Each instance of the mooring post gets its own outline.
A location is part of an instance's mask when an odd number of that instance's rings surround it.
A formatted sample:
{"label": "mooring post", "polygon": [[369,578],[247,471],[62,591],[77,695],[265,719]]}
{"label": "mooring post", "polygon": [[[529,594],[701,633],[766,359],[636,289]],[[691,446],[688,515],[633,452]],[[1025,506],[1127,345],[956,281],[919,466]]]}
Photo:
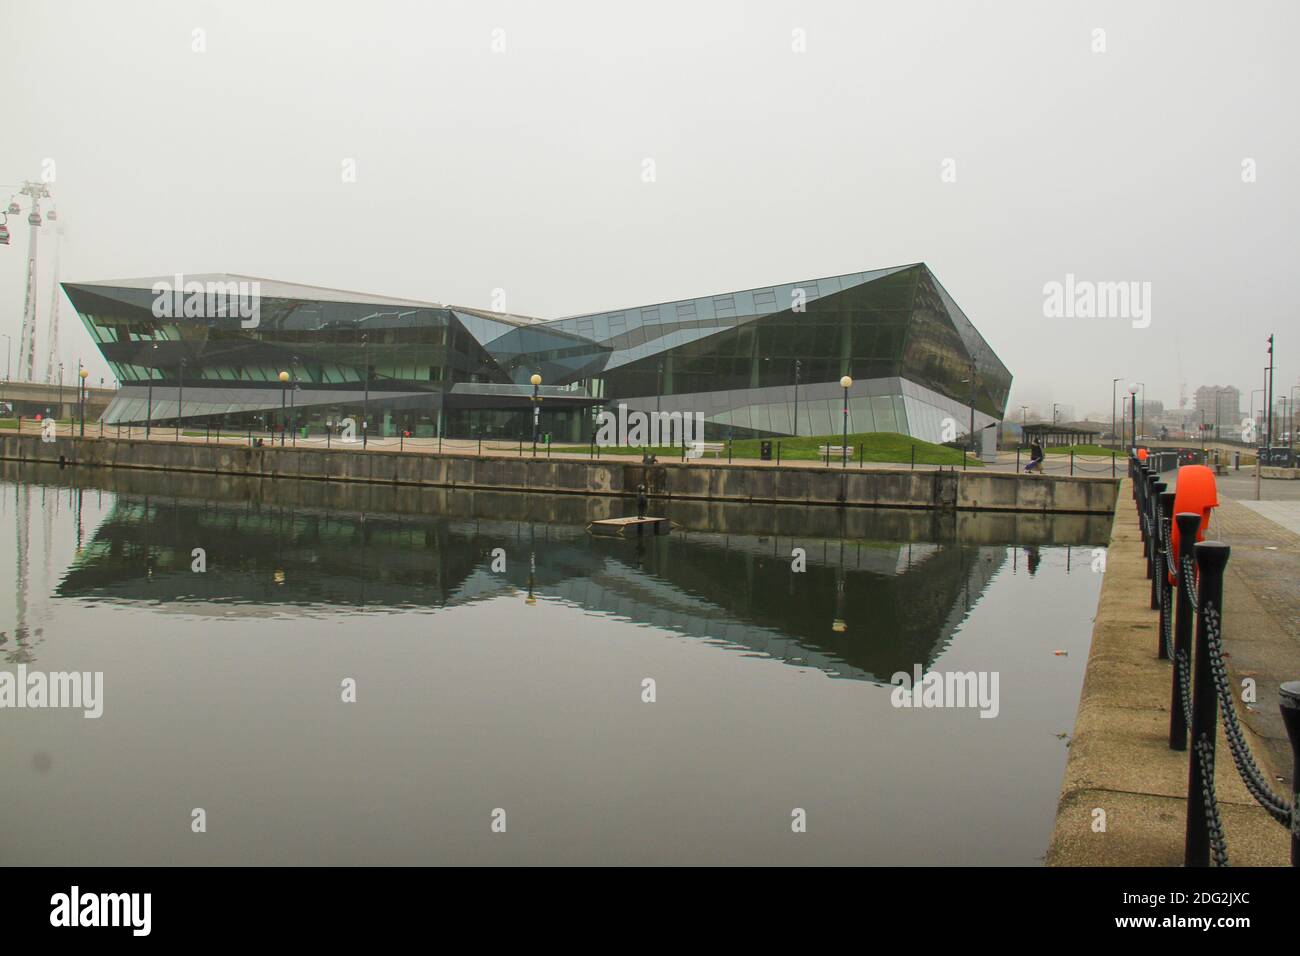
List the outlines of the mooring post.
{"label": "mooring post", "polygon": [[1146,554],[1146,574],[1149,580],[1152,575],[1152,560],[1154,533],[1152,522],[1152,501],[1155,496],[1154,487],[1156,480],[1148,469],[1144,483],[1142,524],[1144,528],[1144,547]]}
{"label": "mooring post", "polygon": [[1194,547],[1199,580],[1193,681],[1191,693],[1192,715],[1186,826],[1185,866],[1208,866],[1211,846],[1206,798],[1214,784],[1212,776],[1217,720],[1217,702],[1210,655],[1210,638],[1212,630],[1216,637],[1221,633],[1223,574],[1230,551],[1229,545],[1212,541],[1196,543]]}
{"label": "mooring post", "polygon": [[1157,580],[1159,591],[1159,607],[1158,658],[1164,660],[1169,658],[1165,637],[1172,624],[1172,605],[1169,586],[1169,571],[1174,558],[1164,552],[1164,542],[1171,540],[1170,531],[1172,524],[1175,492],[1163,491],[1160,496],[1158,504],[1159,516],[1159,568],[1157,572]]}
{"label": "mooring post", "polygon": [[1300,866],[1300,681],[1289,681],[1280,685],[1280,701],[1281,713],[1292,748],[1293,765],[1291,847],[1291,863],[1293,867]]}
{"label": "mooring post", "polygon": [[1180,659],[1188,661],[1187,674],[1190,681],[1194,609],[1189,592],[1194,589],[1194,581],[1182,571],[1194,561],[1194,547],[1200,523],[1200,515],[1183,512],[1174,517],[1179,533],[1179,549],[1174,558],[1177,562],[1177,587],[1175,592],[1174,645],[1174,663],[1171,695],[1170,748],[1176,751],[1187,750],[1187,728],[1186,713],[1182,703],[1184,693],[1190,700],[1191,686],[1181,687],[1182,674],[1179,664]]}
{"label": "mooring post", "polygon": [[637,496],[637,515],[638,519],[644,519],[646,515],[647,502],[646,485],[642,483],[638,485]]}
{"label": "mooring post", "polygon": [[1150,523],[1151,527],[1150,542],[1150,564],[1151,568],[1150,609],[1158,610],[1160,606],[1160,594],[1159,585],[1162,563],[1160,512],[1160,503],[1167,486],[1164,481],[1157,481],[1152,484]]}

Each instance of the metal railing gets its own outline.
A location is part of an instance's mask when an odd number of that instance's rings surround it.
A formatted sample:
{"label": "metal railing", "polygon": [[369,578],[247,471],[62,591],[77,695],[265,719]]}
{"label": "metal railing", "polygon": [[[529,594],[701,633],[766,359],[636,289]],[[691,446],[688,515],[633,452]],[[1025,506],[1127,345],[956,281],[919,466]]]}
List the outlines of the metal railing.
{"label": "metal railing", "polygon": [[[1249,793],[1275,820],[1290,831],[1292,866],[1300,864],[1300,680],[1281,684],[1279,705],[1292,747],[1292,792],[1289,799],[1275,792],[1251,751],[1239,718],[1224,661],[1223,579],[1231,548],[1220,541],[1197,541],[1202,515],[1194,513],[1174,513],[1175,495],[1159,477],[1160,461],[1130,459],[1129,466],[1151,586],[1151,608],[1159,611],[1158,658],[1172,661],[1169,748],[1189,752],[1184,864],[1188,866],[1228,866],[1228,851],[1214,780],[1217,730],[1220,717],[1233,762]],[[1173,526],[1178,530],[1178,554],[1173,554]]]}

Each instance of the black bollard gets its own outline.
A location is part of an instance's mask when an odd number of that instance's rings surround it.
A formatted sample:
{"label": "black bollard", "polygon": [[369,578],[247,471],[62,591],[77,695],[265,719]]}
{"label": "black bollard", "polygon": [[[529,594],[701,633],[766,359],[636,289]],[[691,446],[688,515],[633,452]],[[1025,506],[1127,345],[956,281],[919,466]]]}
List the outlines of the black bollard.
{"label": "black bollard", "polygon": [[[1194,580],[1184,581],[1182,570],[1186,563],[1194,560],[1194,545],[1200,522],[1200,516],[1194,513],[1179,513],[1175,517],[1180,534],[1179,554],[1174,557],[1177,562],[1178,580],[1175,595],[1175,613],[1173,639],[1174,647],[1174,670],[1172,680],[1170,734],[1170,748],[1176,751],[1187,750],[1187,722],[1182,703],[1183,690],[1180,685],[1181,677],[1177,662],[1181,656],[1189,662],[1188,675],[1190,680],[1190,662],[1191,658],[1194,611],[1188,592],[1189,585],[1194,585]],[[1184,690],[1190,696],[1191,690],[1190,686]]]}
{"label": "black bollard", "polygon": [[1150,609],[1159,610],[1159,582],[1161,550],[1160,527],[1160,502],[1167,486],[1163,481],[1154,481],[1152,485],[1149,518],[1150,533],[1149,550],[1149,564],[1151,568]]}
{"label": "black bollard", "polygon": [[1300,681],[1289,681],[1280,686],[1280,702],[1281,714],[1292,746],[1293,764],[1293,786],[1291,845],[1291,862],[1293,867],[1300,866]]}
{"label": "black bollard", "polygon": [[1159,659],[1168,659],[1168,650],[1164,636],[1171,624],[1172,608],[1168,576],[1173,559],[1165,553],[1164,544],[1170,537],[1169,532],[1171,525],[1175,492],[1163,491],[1158,499],[1158,566],[1156,576],[1158,591],[1159,627],[1157,639]]}
{"label": "black bollard", "polygon": [[[1230,552],[1229,545],[1211,541],[1194,545],[1199,580],[1192,699],[1191,747],[1189,767],[1186,828],[1185,866],[1208,867],[1211,848],[1208,819],[1204,794],[1214,785],[1210,769],[1213,765],[1217,723],[1217,701],[1211,666],[1209,643],[1210,628],[1221,633],[1223,574]],[[1202,740],[1208,745],[1207,760],[1203,760],[1198,744]]]}
{"label": "black bollard", "polygon": [[643,483],[638,485],[637,498],[637,515],[639,519],[644,519],[646,515],[647,502],[646,485]]}

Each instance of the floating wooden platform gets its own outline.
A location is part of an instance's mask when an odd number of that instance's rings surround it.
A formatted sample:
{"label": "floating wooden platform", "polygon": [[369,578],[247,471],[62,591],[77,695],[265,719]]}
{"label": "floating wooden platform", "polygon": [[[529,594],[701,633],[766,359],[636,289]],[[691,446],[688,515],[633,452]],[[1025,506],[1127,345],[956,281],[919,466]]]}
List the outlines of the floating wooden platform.
{"label": "floating wooden platform", "polygon": [[643,536],[649,534],[661,535],[668,534],[671,529],[671,522],[668,518],[647,516],[643,518],[633,517],[612,518],[593,521],[588,527],[588,531],[594,534],[621,536]]}

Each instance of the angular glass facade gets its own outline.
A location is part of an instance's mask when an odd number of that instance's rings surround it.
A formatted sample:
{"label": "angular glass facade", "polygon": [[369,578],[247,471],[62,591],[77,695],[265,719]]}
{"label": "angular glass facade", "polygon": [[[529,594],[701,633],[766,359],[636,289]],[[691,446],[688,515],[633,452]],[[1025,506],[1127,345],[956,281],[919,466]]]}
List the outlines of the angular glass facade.
{"label": "angular glass facade", "polygon": [[1002,419],[1012,376],[924,263],[547,321],[470,309],[225,275],[184,277],[196,287],[254,287],[259,308],[256,323],[200,300],[194,308],[157,309],[157,286],[173,277],[98,283],[64,283],[68,296],[124,387],[105,415],[107,422],[175,421],[275,426],[285,394],[292,400],[294,425],[320,426],[347,416],[366,419],[377,434],[521,437],[531,432],[532,374],[543,377],[543,429],[559,440],[586,441],[592,433],[593,407],[623,403],[631,409],[701,413],[708,438],[837,433],[842,425],[841,375],[851,375],[850,431],[894,431],[934,441],[966,432],[974,406],[976,429]]}

